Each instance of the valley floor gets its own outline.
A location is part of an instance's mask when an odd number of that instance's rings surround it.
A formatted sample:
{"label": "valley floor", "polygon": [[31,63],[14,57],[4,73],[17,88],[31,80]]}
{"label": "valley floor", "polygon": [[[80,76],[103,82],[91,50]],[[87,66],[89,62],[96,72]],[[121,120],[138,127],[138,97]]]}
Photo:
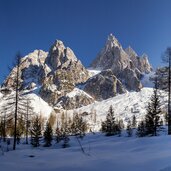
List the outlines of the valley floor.
{"label": "valley floor", "polygon": [[171,171],[171,136],[166,136],[164,135],[156,137],[146,137],[142,138],[130,137],[117,137],[113,136],[111,137],[107,137],[99,133],[94,134],[96,135],[88,135],[81,141],[85,150],[86,154],[82,153],[75,137],[71,137],[70,146],[69,148],[61,148],[61,144],[56,145],[56,144],[49,148],[42,147],[34,148],[29,145],[22,144],[17,146],[17,151],[12,151],[7,152],[3,155],[0,155],[0,170],[3,171],[64,171],[132,171]]}

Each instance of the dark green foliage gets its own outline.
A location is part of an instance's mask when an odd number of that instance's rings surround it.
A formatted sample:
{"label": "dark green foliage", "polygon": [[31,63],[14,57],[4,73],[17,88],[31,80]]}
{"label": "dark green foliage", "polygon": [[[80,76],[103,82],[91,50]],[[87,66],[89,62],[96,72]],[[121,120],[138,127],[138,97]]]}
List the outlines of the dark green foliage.
{"label": "dark green foliage", "polygon": [[137,116],[133,115],[132,120],[132,128],[136,128],[137,126],[137,122],[136,117]]}
{"label": "dark green foliage", "polygon": [[136,134],[138,137],[144,137],[146,134],[146,130],[144,121],[141,121],[138,125],[137,131]]}
{"label": "dark green foliage", "polygon": [[45,145],[43,145],[47,147],[51,146],[51,144],[53,137],[53,133],[51,125],[48,121],[46,124],[46,128],[44,133],[44,137]]}
{"label": "dark green foliage", "polygon": [[0,123],[0,137],[3,138],[4,143],[6,140],[6,125],[5,127],[6,124],[4,120],[1,120]]}
{"label": "dark green foliage", "polygon": [[114,112],[113,108],[114,107],[110,106],[108,113],[106,117],[106,119],[103,123],[102,121],[102,129],[101,127],[102,132],[106,133],[106,136],[111,136],[117,134],[117,125],[115,121]]}
{"label": "dark green foliage", "polygon": [[158,91],[158,86],[157,77],[155,81],[155,86],[153,91],[153,95],[151,96],[151,100],[148,105],[147,110],[147,114],[145,118],[146,130],[146,135],[157,136],[157,133],[159,129],[160,125],[160,116],[159,116],[161,113],[160,103]]}
{"label": "dark green foliage", "polygon": [[62,133],[59,127],[57,125],[56,132],[56,143],[59,143],[62,139]]}
{"label": "dark green foliage", "polygon": [[131,137],[133,132],[131,124],[131,122],[132,121],[128,120],[127,127],[126,131],[127,130],[128,137]]}
{"label": "dark green foliage", "polygon": [[62,147],[65,148],[69,147],[69,140],[70,140],[68,135],[67,132],[63,132],[62,136],[63,142],[63,143]]}
{"label": "dark green foliage", "polygon": [[73,123],[71,125],[71,131],[73,135],[78,136],[81,138],[83,138],[85,135],[85,133],[87,129],[87,125],[86,121],[84,121],[82,117],[78,114],[74,114],[73,119]]}
{"label": "dark green foliage", "polygon": [[40,144],[39,143],[41,136],[41,124],[40,117],[38,116],[36,116],[33,121],[32,127],[31,130],[31,143],[33,146],[34,147],[38,147]]}

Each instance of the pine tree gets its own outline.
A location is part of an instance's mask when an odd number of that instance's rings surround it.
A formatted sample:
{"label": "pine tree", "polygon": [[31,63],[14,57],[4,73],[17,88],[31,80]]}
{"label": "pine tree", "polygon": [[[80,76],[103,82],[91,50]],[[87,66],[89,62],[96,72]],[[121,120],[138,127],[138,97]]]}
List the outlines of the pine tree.
{"label": "pine tree", "polygon": [[160,103],[158,91],[158,85],[157,76],[155,79],[155,86],[153,92],[153,96],[152,94],[151,99],[148,105],[147,110],[147,114],[145,118],[146,131],[146,135],[157,136],[158,129],[160,126],[160,116],[159,116],[161,113]]}
{"label": "pine tree", "polygon": [[57,123],[56,134],[56,143],[59,143],[62,139],[62,133],[60,128],[59,127],[59,121],[57,119]]}
{"label": "pine tree", "polygon": [[31,131],[31,143],[34,147],[38,147],[40,144],[39,143],[41,136],[41,126],[40,117],[38,116],[36,116],[33,121],[33,123]]}
{"label": "pine tree", "polygon": [[131,137],[133,132],[132,129],[131,122],[132,121],[128,120],[127,127],[127,131],[128,137]]}
{"label": "pine tree", "polygon": [[106,136],[111,136],[116,134],[117,132],[115,120],[113,107],[111,105],[108,112],[108,113],[106,117],[106,119],[103,123],[102,121],[102,132],[105,132],[106,134]]}
{"label": "pine tree", "polygon": [[44,133],[44,137],[45,145],[43,145],[47,147],[51,146],[51,144],[53,137],[53,133],[52,128],[49,122],[46,123],[46,128]]}
{"label": "pine tree", "polygon": [[165,52],[163,56],[162,57],[163,62],[165,62],[169,65],[167,66],[168,70],[168,75],[167,79],[168,83],[168,115],[167,113],[168,117],[167,115],[168,123],[168,135],[171,135],[171,47],[168,47]]}
{"label": "pine tree", "polygon": [[78,137],[83,138],[87,129],[87,125],[86,121],[84,121],[82,117],[78,114],[76,114],[78,113],[74,114],[73,118],[73,122],[71,126],[72,134],[76,136],[80,136]]}
{"label": "pine tree", "polygon": [[137,126],[137,122],[136,117],[137,116],[133,115],[132,120],[132,128],[136,128]]}
{"label": "pine tree", "polygon": [[146,134],[145,124],[144,121],[141,121],[138,125],[136,135],[139,137],[144,137]]}

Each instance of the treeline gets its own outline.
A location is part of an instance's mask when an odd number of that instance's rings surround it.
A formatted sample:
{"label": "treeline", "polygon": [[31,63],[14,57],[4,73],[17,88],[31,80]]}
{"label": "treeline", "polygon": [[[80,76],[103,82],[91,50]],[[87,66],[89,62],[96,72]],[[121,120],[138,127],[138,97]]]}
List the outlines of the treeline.
{"label": "treeline", "polygon": [[[32,144],[33,147],[37,147],[41,144],[46,147],[48,147],[52,145],[52,143],[53,139],[56,143],[58,143],[62,142],[62,147],[65,147],[64,148],[69,146],[69,140],[70,140],[69,136],[75,136],[78,138],[83,138],[88,129],[88,127],[87,123],[83,118],[82,116],[77,113],[74,113],[72,118],[68,117],[66,113],[62,113],[60,118],[56,119],[56,114],[52,113],[47,121],[40,115],[36,115],[31,118],[28,123],[22,118],[23,119],[18,119],[17,134],[17,144],[20,144],[20,139],[25,137],[25,143],[28,144]],[[9,141],[9,140],[8,136],[13,138],[14,134],[14,121],[10,120],[5,120],[1,118],[0,127],[0,134],[1,138],[4,142]],[[30,140],[29,142],[29,138],[30,136]],[[28,133],[27,131],[28,128]]]}

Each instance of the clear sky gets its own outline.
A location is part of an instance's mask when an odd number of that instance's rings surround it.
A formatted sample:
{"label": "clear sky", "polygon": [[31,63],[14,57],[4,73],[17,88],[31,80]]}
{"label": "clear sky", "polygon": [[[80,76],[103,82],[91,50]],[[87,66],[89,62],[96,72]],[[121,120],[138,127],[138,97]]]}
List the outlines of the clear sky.
{"label": "clear sky", "polygon": [[4,78],[4,77],[8,72],[8,65],[11,65],[17,51],[20,51],[23,56],[36,49],[40,49],[48,51],[53,42],[57,39],[62,40],[66,46],[69,46],[75,53],[85,66],[89,66],[91,62],[104,45],[107,37],[110,33],[113,33],[125,49],[129,45],[140,55],[145,52],[149,57],[150,61],[154,67],[161,65],[161,61],[160,56],[167,46],[171,46],[171,0],[0,0],[0,79],[0,83]]}

